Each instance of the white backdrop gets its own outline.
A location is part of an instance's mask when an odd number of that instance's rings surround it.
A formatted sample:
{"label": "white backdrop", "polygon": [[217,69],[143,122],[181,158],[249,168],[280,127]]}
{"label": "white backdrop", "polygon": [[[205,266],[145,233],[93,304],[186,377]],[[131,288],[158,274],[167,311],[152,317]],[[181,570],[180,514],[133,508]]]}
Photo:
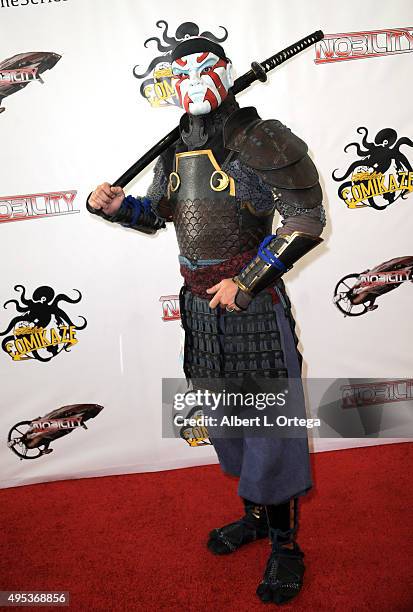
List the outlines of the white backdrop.
{"label": "white backdrop", "polygon": [[[79,303],[59,302],[62,309],[76,325],[86,318],[88,327],[77,332],[78,343],[44,363],[36,359],[14,360],[0,348],[0,428],[1,486],[84,476],[156,470],[216,462],[212,448],[190,448],[184,441],[161,438],[161,377],[181,377],[179,319],[163,321],[161,296],[177,296],[181,285],[173,226],[151,237],[104,222],[86,212],[84,203],[89,192],[100,182],[113,180],[178,122],[181,111],[175,107],[154,109],[139,94],[140,83],[131,72],[136,63],[146,67],[157,52],[154,47],[143,48],[145,39],[161,34],[155,22],[166,19],[171,33],[186,20],[220,36],[220,24],[230,32],[224,46],[239,75],[248,70],[252,60],[261,60],[319,28],[326,33],[349,33],[413,27],[413,5],[407,0],[378,5],[374,0],[354,1],[245,0],[226,4],[212,0],[204,5],[187,0],[146,3],[134,1],[63,0],[46,4],[0,2],[0,62],[20,53],[53,52],[62,56],[55,66],[42,75],[45,84],[35,82],[3,99],[0,117],[0,246],[0,332],[19,314],[10,299],[22,304],[16,285],[24,286],[27,299],[42,285],[73,299],[81,292]],[[323,244],[285,278],[294,307],[305,365],[305,377],[400,378],[411,376],[412,323],[410,309],[413,288],[408,282],[378,300],[379,309],[357,317],[344,317],[332,303],[334,287],[346,274],[366,270],[396,257],[412,255],[412,195],[378,211],[369,206],[351,211],[337,195],[339,184],[331,178],[335,168],[341,176],[358,156],[354,147],[345,154],[344,147],[351,142],[362,142],[356,128],[366,126],[370,143],[382,128],[393,128],[399,137],[413,138],[410,73],[413,55],[409,52],[318,64],[314,46],[272,72],[267,85],[256,84],[238,97],[241,106],[256,105],[263,118],[278,118],[306,141],[322,178],[328,221]],[[9,430],[20,421],[30,421],[65,405],[93,403],[105,407],[88,425],[88,431],[80,429],[52,443],[53,453],[21,462],[6,444]],[[10,196],[76,192],[72,214],[49,215],[10,221]],[[379,442],[374,440],[316,440],[316,451]],[[152,177],[150,168],[127,191],[142,196]],[[413,162],[413,150],[406,144],[400,150]],[[42,208],[45,197],[37,196],[37,206]]]}

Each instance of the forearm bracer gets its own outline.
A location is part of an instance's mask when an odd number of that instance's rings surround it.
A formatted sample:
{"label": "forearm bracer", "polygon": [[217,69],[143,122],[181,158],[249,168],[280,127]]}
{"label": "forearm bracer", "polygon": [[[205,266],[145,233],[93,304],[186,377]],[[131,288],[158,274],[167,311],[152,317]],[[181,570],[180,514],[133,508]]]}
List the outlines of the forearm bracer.
{"label": "forearm bracer", "polygon": [[260,244],[257,256],[240,271],[233,279],[239,288],[234,301],[235,305],[244,311],[248,306],[251,300],[261,291],[272,285],[302,257],[320,243],[322,239],[306,233],[296,231],[288,236],[269,236]]}
{"label": "forearm bracer", "polygon": [[149,198],[135,198],[132,196],[126,196],[117,212],[113,215],[108,215],[100,209],[96,209],[90,206],[88,201],[86,205],[88,211],[101,217],[108,221],[118,223],[125,227],[129,228],[149,234],[153,234],[160,229],[165,227],[165,221],[163,217],[159,216],[153,208]]}

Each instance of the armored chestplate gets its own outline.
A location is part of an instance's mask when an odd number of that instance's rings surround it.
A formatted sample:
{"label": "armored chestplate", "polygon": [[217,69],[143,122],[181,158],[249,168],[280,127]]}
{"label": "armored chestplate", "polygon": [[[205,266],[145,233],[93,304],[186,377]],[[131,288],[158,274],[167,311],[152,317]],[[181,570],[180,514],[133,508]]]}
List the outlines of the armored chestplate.
{"label": "armored chestplate", "polygon": [[226,259],[257,247],[266,235],[271,234],[273,213],[256,215],[250,202],[239,202],[236,197],[236,186],[233,178],[221,169],[210,149],[177,153],[175,157],[175,170],[169,175],[168,195],[172,216],[176,231],[180,254],[193,261],[201,259]]}

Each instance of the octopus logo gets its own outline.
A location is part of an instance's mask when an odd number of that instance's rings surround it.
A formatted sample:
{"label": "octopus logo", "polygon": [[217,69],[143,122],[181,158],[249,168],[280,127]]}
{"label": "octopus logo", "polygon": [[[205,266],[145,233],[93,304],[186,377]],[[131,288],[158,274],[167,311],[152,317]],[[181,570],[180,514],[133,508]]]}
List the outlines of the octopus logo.
{"label": "octopus logo", "polygon": [[25,286],[17,285],[13,288],[20,293],[20,301],[10,299],[3,304],[5,309],[10,304],[14,304],[17,311],[23,314],[13,318],[5,330],[0,332],[0,336],[4,336],[1,345],[2,349],[15,361],[23,361],[32,359],[42,362],[48,362],[63,351],[69,351],[72,346],[78,343],[77,331],[82,330],[88,325],[85,317],[80,317],[84,322],[76,326],[60,305],[62,301],[74,304],[79,302],[82,298],[80,291],[74,289],[79,295],[73,299],[63,293],[56,295],[54,290],[48,286],[40,286],[33,293],[32,298],[28,298],[25,293]]}
{"label": "octopus logo", "polygon": [[405,137],[398,138],[396,130],[389,128],[382,129],[376,135],[373,142],[367,141],[368,133],[367,127],[358,127],[357,132],[362,135],[362,149],[358,142],[352,142],[343,149],[346,153],[351,146],[355,148],[359,159],[353,161],[342,176],[337,175],[338,169],[333,170],[332,177],[337,182],[346,181],[338,188],[338,194],[341,200],[351,209],[369,207],[379,210],[383,210],[399,199],[405,199],[408,194],[413,191],[413,172],[411,164],[404,153],[399,149],[402,145],[413,147],[412,139]]}
{"label": "octopus logo", "polygon": [[171,53],[177,44],[190,37],[199,36],[205,37],[215,42],[220,43],[226,40],[228,36],[228,32],[225,27],[221,26],[224,31],[224,35],[221,39],[208,31],[200,33],[200,29],[194,22],[184,22],[178,27],[173,35],[169,34],[168,29],[168,23],[164,20],[160,20],[155,23],[158,28],[163,29],[162,36],[162,40],[157,37],[151,37],[145,41],[144,46],[147,48],[149,43],[154,42],[160,54],[151,60],[145,71],[141,72],[142,66],[136,65],[133,70],[134,76],[139,79],[144,79],[141,84],[140,89],[140,93],[153,107],[180,106],[180,101],[175,86],[176,79],[173,79],[171,61]]}

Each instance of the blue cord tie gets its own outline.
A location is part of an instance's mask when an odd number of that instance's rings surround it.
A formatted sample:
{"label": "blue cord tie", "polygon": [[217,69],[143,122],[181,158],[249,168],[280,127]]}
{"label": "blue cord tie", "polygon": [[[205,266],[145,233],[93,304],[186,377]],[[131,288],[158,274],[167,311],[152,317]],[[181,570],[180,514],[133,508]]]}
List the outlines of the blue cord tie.
{"label": "blue cord tie", "polygon": [[121,206],[125,205],[125,208],[132,210],[132,217],[129,225],[133,226],[136,225],[142,213],[149,212],[150,210],[151,201],[147,198],[140,199],[129,195],[127,196]]}
{"label": "blue cord tie", "polygon": [[264,262],[274,267],[282,272],[286,272],[287,268],[280,259],[277,258],[270,250],[266,248],[269,243],[278,236],[274,235],[269,235],[263,240],[259,246],[258,254]]}
{"label": "blue cord tie", "polygon": [[151,206],[151,201],[149,198],[145,197],[144,197],[140,199],[140,202],[143,207],[145,212],[148,213],[152,211]]}

